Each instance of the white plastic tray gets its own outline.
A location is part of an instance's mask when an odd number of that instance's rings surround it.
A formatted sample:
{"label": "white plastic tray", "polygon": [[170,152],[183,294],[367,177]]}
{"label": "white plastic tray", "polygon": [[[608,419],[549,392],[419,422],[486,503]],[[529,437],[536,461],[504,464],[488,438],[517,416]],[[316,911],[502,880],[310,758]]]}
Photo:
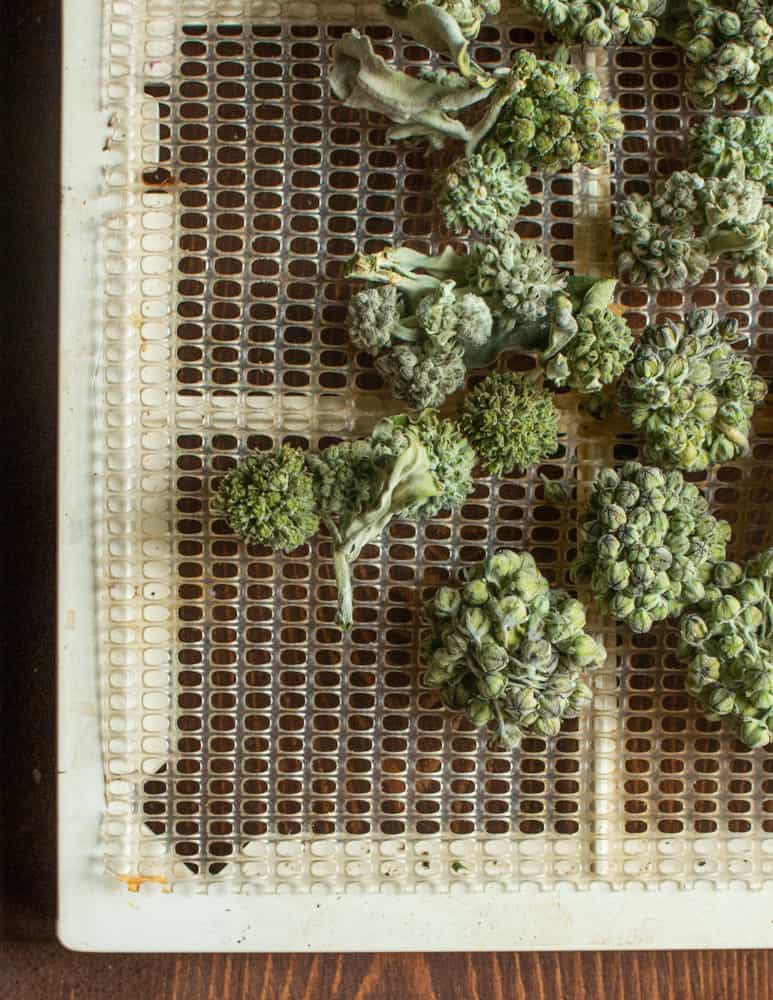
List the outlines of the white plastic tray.
{"label": "white plastic tray", "polygon": [[[122,64],[120,33],[106,31],[103,13],[125,23],[149,17],[175,24],[174,0],[115,0],[102,10],[97,0],[65,0],[60,356],[59,597],[59,937],[68,948],[98,951],[264,951],[524,950],[773,946],[773,882],[770,875],[771,837],[755,842],[755,878],[733,877],[731,865],[719,889],[711,880],[667,878],[667,865],[657,880],[635,877],[613,883],[603,877],[561,880],[555,873],[544,891],[534,877],[508,888],[500,881],[477,881],[474,890],[462,881],[420,882],[407,892],[385,881],[342,890],[313,880],[301,893],[279,883],[257,895],[248,879],[195,880],[118,870],[105,860],[105,839],[132,858],[133,845],[112,832],[110,808],[105,799],[104,761],[114,759],[104,737],[105,667],[99,636],[99,579],[95,549],[98,483],[93,470],[99,430],[97,383],[102,363],[103,284],[100,248],[105,220],[122,209],[122,192],[114,184],[107,195],[103,174],[118,162],[110,147],[122,120],[112,117],[104,68]],[[185,2],[204,19],[220,14],[224,23],[261,9],[255,20],[270,24],[269,4]],[[668,845],[660,838],[658,856],[668,857]],[[159,873],[172,871],[159,861]],[[601,856],[595,870],[605,871]]]}

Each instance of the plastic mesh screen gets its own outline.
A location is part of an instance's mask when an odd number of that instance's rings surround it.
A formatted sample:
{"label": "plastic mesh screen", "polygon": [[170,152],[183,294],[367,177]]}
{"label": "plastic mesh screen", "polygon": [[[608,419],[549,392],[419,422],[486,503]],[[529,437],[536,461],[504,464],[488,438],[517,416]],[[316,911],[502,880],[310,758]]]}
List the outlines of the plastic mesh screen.
{"label": "plastic mesh screen", "polygon": [[[477,731],[441,710],[436,694],[420,689],[417,664],[418,610],[427,592],[498,545],[528,546],[550,581],[566,587],[576,539],[577,506],[545,503],[539,473],[575,480],[580,500],[599,465],[637,456],[637,442],[623,422],[602,424],[582,412],[573,393],[559,395],[564,434],[559,455],[524,477],[482,478],[462,511],[420,523],[393,521],[380,546],[367,546],[355,568],[355,626],[347,636],[337,630],[330,541],[322,534],[288,558],[240,545],[208,505],[219,478],[245,449],[285,442],[311,448],[368,431],[379,415],[397,410],[365,357],[351,352],[344,324],[349,289],[340,276],[352,252],[404,241],[424,251],[447,241],[430,199],[431,176],[443,158],[386,144],[384,122],[342,107],[328,92],[329,49],[347,23],[365,24],[380,53],[405,65],[424,62],[426,51],[393,35],[366,5],[288,4],[281,20],[271,4],[146,2],[111,4],[107,96],[114,113],[116,163],[106,179],[123,207],[106,222],[97,487],[108,809],[104,829],[109,870],[122,877],[233,884],[245,891],[404,889],[604,883],[617,887],[665,881],[762,884],[773,872],[773,753],[747,751],[702,719],[684,693],[669,628],[639,638],[593,619],[610,652],[607,667],[596,675],[593,709],[551,741],[529,738],[515,755],[491,751]],[[530,178],[534,199],[518,222],[521,235],[539,239],[560,266],[603,274],[611,264],[609,217],[614,199],[679,165],[688,113],[679,94],[679,62],[674,51],[656,46],[586,56],[622,103],[628,131],[610,170]],[[773,415],[770,406],[756,416],[752,456],[695,479],[708,490],[715,510],[734,524],[734,556],[742,557],[773,543],[768,512],[773,490]],[[773,366],[772,300],[713,275],[685,296],[622,290],[629,320],[637,330],[657,314],[710,303],[753,327],[757,369],[769,377]],[[507,12],[481,32],[475,58],[486,64],[505,63],[516,46],[541,47],[542,35]],[[502,364],[526,370],[536,359],[516,354]]]}

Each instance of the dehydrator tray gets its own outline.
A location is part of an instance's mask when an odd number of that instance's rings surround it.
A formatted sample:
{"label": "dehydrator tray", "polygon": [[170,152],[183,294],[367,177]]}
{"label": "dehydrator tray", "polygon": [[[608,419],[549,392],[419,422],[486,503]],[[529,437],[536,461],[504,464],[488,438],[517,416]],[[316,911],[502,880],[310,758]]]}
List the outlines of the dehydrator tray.
{"label": "dehydrator tray", "polygon": [[[553,506],[543,497],[540,473],[575,480],[580,498],[599,466],[638,457],[638,443],[624,422],[600,423],[581,411],[574,393],[559,395],[563,433],[559,455],[522,476],[483,477],[463,510],[422,523],[394,521],[379,546],[367,546],[355,569],[355,626],[347,636],[337,630],[330,544],[321,536],[290,558],[239,545],[209,508],[213,483],[244,449],[272,441],[312,446],[368,432],[380,414],[397,410],[366,360],[347,345],[343,265],[354,251],[402,241],[426,250],[447,241],[428,193],[438,156],[385,141],[384,121],[343,107],[329,93],[330,47],[349,25],[366,30],[382,53],[403,65],[421,65],[428,53],[383,25],[376,3],[207,0],[66,0],[60,371],[59,714],[60,937],[71,947],[98,950],[381,950],[771,946],[773,942],[773,750],[749,750],[702,717],[686,694],[669,626],[639,637],[598,616],[590,622],[609,652],[606,666],[595,675],[593,707],[552,740],[528,738],[517,753],[493,752],[479,733],[440,709],[434,693],[421,689],[417,664],[418,611],[424,592],[501,544],[528,547],[551,582],[566,587],[576,540],[577,504]],[[616,198],[648,187],[683,158],[686,126],[698,116],[684,101],[678,52],[659,43],[574,54],[600,76],[623,109],[626,131],[607,168],[531,178],[534,199],[517,226],[566,268],[604,275],[613,267],[609,221]],[[773,544],[773,408],[756,415],[750,456],[692,477],[733,527],[732,557],[744,558]],[[773,293],[734,285],[720,268],[685,293],[654,293],[623,286],[619,296],[631,327],[702,304],[736,316],[751,330],[754,365],[768,379],[773,369]],[[545,45],[540,27],[508,4],[476,42],[479,62],[504,64],[516,48]],[[508,356],[500,365],[529,370],[537,360],[528,354]]]}

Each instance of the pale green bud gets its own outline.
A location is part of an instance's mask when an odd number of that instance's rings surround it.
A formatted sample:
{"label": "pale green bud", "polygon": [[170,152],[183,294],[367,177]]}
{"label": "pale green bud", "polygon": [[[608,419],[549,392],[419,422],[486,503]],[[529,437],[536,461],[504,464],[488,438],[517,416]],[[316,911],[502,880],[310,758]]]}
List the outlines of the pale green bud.
{"label": "pale green bud", "polygon": [[609,587],[614,590],[622,590],[628,587],[631,574],[628,564],[624,562],[617,562],[612,564],[608,567],[607,574],[607,582]]}
{"label": "pale green bud", "polygon": [[761,747],[767,745],[771,740],[771,733],[768,727],[762,722],[755,720],[746,720],[741,724],[738,734],[741,741],[746,745],[752,748]]}
{"label": "pale green bud", "polygon": [[462,594],[464,602],[469,606],[482,606],[486,604],[489,599],[490,594],[486,582],[481,579],[470,580],[464,587]]}
{"label": "pale green bud", "polygon": [[462,629],[470,636],[473,641],[480,642],[489,632],[491,625],[488,615],[479,607],[470,607],[463,612],[460,618],[460,624]]}
{"label": "pale green bud", "polygon": [[714,417],[717,411],[718,405],[716,397],[710,390],[703,390],[695,395],[693,402],[693,414],[702,422],[708,424]]}
{"label": "pale green bud", "polygon": [[546,580],[539,573],[526,570],[521,570],[515,575],[514,582],[514,586],[518,593],[527,604],[534,600],[537,596],[545,593],[549,586]]}
{"label": "pale green bud", "polygon": [[718,621],[729,621],[736,617],[741,611],[741,606],[739,601],[733,595],[727,594],[714,604],[712,609],[714,618]]}
{"label": "pale green bud", "polygon": [[765,617],[762,610],[756,606],[748,606],[742,612],[740,618],[743,625],[748,629],[755,631],[763,624]]}
{"label": "pale green bud", "polygon": [[526,640],[522,645],[521,650],[521,656],[526,664],[534,667],[538,669],[546,665],[550,662],[554,655],[551,643],[543,639]]}
{"label": "pale green bud", "polygon": [[586,620],[586,614],[585,609],[581,602],[575,599],[570,599],[563,604],[560,611],[562,617],[572,631],[580,631],[585,628]]}
{"label": "pale green bud", "polygon": [[692,614],[684,617],[681,622],[680,627],[680,633],[685,642],[691,645],[700,645],[708,634],[708,628],[704,620],[698,615]]}
{"label": "pale green bud", "polygon": [[668,320],[658,327],[648,328],[647,333],[650,339],[656,347],[670,351],[674,351],[678,347],[681,337],[681,328],[671,320]]}
{"label": "pale green bud", "polygon": [[702,359],[694,359],[689,363],[687,376],[692,384],[698,386],[704,386],[709,384],[712,380],[712,370],[710,364],[706,361]]}
{"label": "pale green bud", "polygon": [[443,689],[441,697],[449,708],[457,710],[464,709],[472,697],[472,692],[466,683],[461,683]]}
{"label": "pale green bud", "polygon": [[506,688],[507,683],[507,679],[505,675],[501,673],[492,673],[478,679],[477,684],[477,690],[481,697],[494,699],[500,696]]}
{"label": "pale green bud", "polygon": [[744,647],[744,639],[739,635],[734,634],[722,636],[718,641],[719,649],[724,660],[731,660],[739,654]]}
{"label": "pale green bud", "polygon": [[[640,492],[637,486],[633,482],[626,481],[621,483],[615,492],[615,500],[618,505],[626,510],[635,507],[640,497]],[[636,510],[635,514],[640,513]]]}
{"label": "pale green bud", "polygon": [[526,604],[521,598],[516,595],[509,595],[502,598],[491,606],[493,614],[501,620],[503,626],[508,629],[519,625],[525,622],[528,618],[529,614],[529,610]]}
{"label": "pale green bud", "polygon": [[451,674],[447,669],[430,667],[423,673],[423,682],[428,687],[441,687],[447,682]]}
{"label": "pale green bud", "polygon": [[489,635],[482,640],[477,655],[481,668],[488,672],[495,672],[504,670],[508,663],[508,655],[507,650],[500,645],[493,639]]}
{"label": "pale green bud", "polygon": [[616,504],[609,504],[601,509],[599,513],[599,521],[608,531],[615,531],[624,525],[627,520],[626,512],[622,507]]}
{"label": "pale green bud", "polygon": [[759,711],[768,711],[773,708],[773,692],[765,690],[760,690],[752,693],[750,700],[755,709]]}
{"label": "pale green bud", "polygon": [[605,561],[612,561],[618,558],[622,550],[622,545],[618,538],[610,533],[602,536],[598,542],[598,552],[599,558]]}
{"label": "pale green bud", "polygon": [[698,603],[703,600],[706,595],[706,590],[702,582],[695,576],[683,578],[681,592],[682,597],[685,603],[690,604]]}
{"label": "pale green bud", "polygon": [[641,351],[633,364],[633,372],[637,380],[644,382],[652,381],[662,376],[663,372],[663,366],[657,354],[645,351]]}
{"label": "pale green bud", "polygon": [[663,373],[663,377],[667,383],[674,383],[679,382],[686,378],[690,369],[690,365],[686,359],[677,355],[671,358],[665,366]]}
{"label": "pale green bud", "polygon": [[515,709],[524,714],[532,711],[536,708],[537,701],[535,693],[532,688],[524,688],[514,693],[511,700]]}
{"label": "pale green bud", "polygon": [[595,664],[601,663],[605,658],[605,649],[589,636],[585,634],[576,636],[567,652],[572,658],[579,668],[583,668]]}
{"label": "pale green bud", "polygon": [[472,698],[466,706],[466,713],[471,722],[475,725],[480,726],[485,725],[490,719],[492,715],[490,707],[484,700],[477,698]]}
{"label": "pale green bud", "polygon": [[520,554],[512,550],[501,550],[489,558],[485,565],[485,570],[486,578],[493,582],[500,584],[519,570],[522,566],[523,560]]}
{"label": "pale green bud", "polygon": [[692,661],[692,669],[707,680],[718,680],[721,668],[721,661],[716,657],[705,654],[700,654]]}
{"label": "pale green bud", "polygon": [[468,652],[469,638],[454,626],[449,626],[440,633],[445,647],[449,654],[457,658],[464,656]]}
{"label": "pale green bud", "polygon": [[760,580],[753,578],[749,578],[740,583],[736,591],[739,599],[745,604],[750,604],[755,605],[763,601],[766,595],[765,590]]}
{"label": "pale green bud", "polygon": [[721,588],[726,589],[730,588],[742,578],[744,574],[743,568],[737,563],[727,561],[723,561],[716,564],[713,575],[713,582]]}
{"label": "pale green bud", "polygon": [[569,704],[571,711],[576,713],[585,707],[591,702],[593,694],[592,690],[585,682],[578,680],[572,693],[571,694]]}
{"label": "pale green bud", "polygon": [[618,593],[614,595],[609,603],[610,612],[617,620],[626,620],[634,613],[636,605],[634,600],[630,595],[623,593]]}
{"label": "pale green bud", "polygon": [[547,717],[539,716],[534,727],[541,734],[548,737],[557,735],[560,731],[561,727],[561,719],[554,716]]}
{"label": "pale green bud", "polygon": [[457,589],[449,587],[441,587],[435,594],[432,605],[432,611],[435,616],[445,618],[449,618],[456,614],[460,604],[460,596]]}
{"label": "pale green bud", "polygon": [[716,685],[708,691],[706,702],[710,709],[718,715],[726,715],[731,713],[735,708],[735,698],[732,692],[720,685]]}
{"label": "pale green bud", "polygon": [[650,613],[641,609],[637,609],[628,619],[628,624],[632,631],[636,633],[645,633],[650,631],[653,626],[654,621]]}

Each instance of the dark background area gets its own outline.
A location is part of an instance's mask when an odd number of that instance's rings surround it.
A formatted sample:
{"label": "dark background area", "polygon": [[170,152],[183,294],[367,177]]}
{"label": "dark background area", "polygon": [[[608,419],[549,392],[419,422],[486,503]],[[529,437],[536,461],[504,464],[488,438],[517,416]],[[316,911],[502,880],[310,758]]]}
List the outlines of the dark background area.
{"label": "dark background area", "polygon": [[345,998],[525,998],[536,1000],[613,997],[673,997],[682,1000],[760,1000],[773,995],[773,955],[769,952],[554,954],[535,955],[301,956],[185,956],[81,955],[68,952],[55,941],[55,525],[57,292],[60,108],[60,13],[58,0],[3,0],[0,21],[6,56],[3,94],[10,106],[4,138],[2,199],[4,240],[3,413],[3,585],[0,678],[2,779],[0,792],[0,1000],[17,996],[26,1000],[141,998],[145,1000],[266,997]]}

